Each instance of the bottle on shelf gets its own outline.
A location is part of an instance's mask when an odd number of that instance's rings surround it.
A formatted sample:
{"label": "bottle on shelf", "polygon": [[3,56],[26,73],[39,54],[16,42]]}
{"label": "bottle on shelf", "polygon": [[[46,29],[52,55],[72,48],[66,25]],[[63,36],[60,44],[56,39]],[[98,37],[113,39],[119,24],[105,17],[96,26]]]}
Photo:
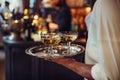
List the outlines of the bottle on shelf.
{"label": "bottle on shelf", "polygon": [[31,23],[32,23],[32,18],[29,18],[29,10],[28,9],[24,9],[23,23],[23,29],[22,34],[23,40],[29,41],[33,41],[32,37],[31,36],[32,31],[33,27]]}

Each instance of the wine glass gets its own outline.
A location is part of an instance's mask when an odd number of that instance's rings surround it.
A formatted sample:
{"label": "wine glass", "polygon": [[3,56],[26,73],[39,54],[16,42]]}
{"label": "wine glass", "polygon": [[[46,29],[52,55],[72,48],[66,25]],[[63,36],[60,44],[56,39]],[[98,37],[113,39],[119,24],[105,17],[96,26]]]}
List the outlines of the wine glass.
{"label": "wine glass", "polygon": [[47,52],[47,54],[48,52],[50,57],[52,53],[53,54],[54,54],[53,50],[53,46],[56,45],[58,45],[60,43],[61,39],[61,38],[60,34],[54,33],[45,33],[47,34],[42,34],[41,36],[41,40],[44,45],[45,45]]}
{"label": "wine glass", "polygon": [[67,54],[70,54],[71,51],[70,50],[71,43],[75,41],[76,40],[78,36],[78,32],[72,31],[68,31],[69,32],[65,32],[63,35],[63,40],[67,42],[68,50],[67,49]]}

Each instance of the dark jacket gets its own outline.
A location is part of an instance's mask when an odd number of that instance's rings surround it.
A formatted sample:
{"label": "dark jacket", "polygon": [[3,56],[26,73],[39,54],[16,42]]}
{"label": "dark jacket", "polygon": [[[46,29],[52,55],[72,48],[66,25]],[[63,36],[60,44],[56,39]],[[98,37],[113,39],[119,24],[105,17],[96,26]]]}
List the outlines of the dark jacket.
{"label": "dark jacket", "polygon": [[61,7],[61,9],[57,10],[56,9],[56,13],[52,14],[53,21],[57,24],[58,24],[59,28],[59,31],[70,31],[71,29],[71,13],[69,8],[65,7]]}
{"label": "dark jacket", "polygon": [[52,21],[57,24],[58,24],[59,28],[59,31],[70,31],[71,29],[71,13],[69,8],[67,7],[63,7],[65,6],[62,7],[58,10],[51,8],[41,8],[39,14],[40,12],[40,16],[43,16],[41,17],[46,18],[48,14],[51,14],[52,18]]}

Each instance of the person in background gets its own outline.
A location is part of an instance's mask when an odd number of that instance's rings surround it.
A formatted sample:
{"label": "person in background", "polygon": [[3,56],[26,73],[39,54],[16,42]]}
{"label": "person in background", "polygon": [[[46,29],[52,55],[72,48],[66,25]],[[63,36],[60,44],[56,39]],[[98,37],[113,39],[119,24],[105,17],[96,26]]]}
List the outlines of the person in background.
{"label": "person in background", "polygon": [[3,18],[0,13],[0,28],[1,26],[4,22]]}
{"label": "person in background", "polygon": [[3,22],[3,18],[2,11],[2,5],[0,3],[0,26]]}
{"label": "person in background", "polygon": [[64,66],[69,69],[82,76],[86,78],[84,79],[87,79],[92,80],[90,79],[99,80],[120,80],[120,15],[119,17],[120,11],[120,0],[96,0],[96,1],[94,5],[91,13],[86,18],[88,19],[85,19],[90,21],[86,21],[86,22],[88,29],[88,36],[85,53],[85,63],[77,62],[75,59],[71,58],[66,58],[50,59],[46,59],[46,60],[54,62]]}
{"label": "person in background", "polygon": [[2,12],[1,14],[2,8],[0,3],[0,28],[3,21],[2,14],[1,16]]}
{"label": "person in background", "polygon": [[53,11],[52,7],[49,3],[50,0],[42,0],[40,8],[38,12],[39,12],[40,17],[47,18],[47,15],[51,14],[52,10]]}
{"label": "person in background", "polygon": [[48,13],[44,16],[47,18],[47,17],[51,18],[51,22],[48,24],[49,29],[51,30],[66,31],[70,31],[71,29],[71,15],[70,8],[67,6],[66,1],[67,0],[47,0],[47,1],[45,0],[43,0],[43,3],[45,3],[45,1],[46,1],[47,5],[44,7],[48,6],[47,7],[48,9],[49,6],[50,10],[46,9],[48,10],[45,11],[50,11],[45,13]]}
{"label": "person in background", "polygon": [[9,8],[10,3],[7,1],[5,1],[5,5],[2,9],[1,11],[2,15],[3,17],[4,15],[4,20],[7,16],[8,19],[12,16],[11,12]]}
{"label": "person in background", "polygon": [[0,6],[0,29],[1,31],[1,27],[4,22],[5,24],[5,21],[4,20],[1,12],[2,10],[1,3]]}
{"label": "person in background", "polygon": [[0,14],[2,10],[2,6],[0,2]]}

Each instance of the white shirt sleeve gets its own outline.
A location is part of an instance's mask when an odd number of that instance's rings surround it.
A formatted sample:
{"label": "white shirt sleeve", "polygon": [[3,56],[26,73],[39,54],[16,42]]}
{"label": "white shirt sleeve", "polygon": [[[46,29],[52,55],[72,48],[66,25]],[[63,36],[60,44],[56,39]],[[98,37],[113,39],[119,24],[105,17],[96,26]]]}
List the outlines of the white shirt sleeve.
{"label": "white shirt sleeve", "polygon": [[97,63],[98,64],[95,64],[92,68],[91,72],[92,76],[95,80],[108,80],[103,67],[102,68],[101,64]]}
{"label": "white shirt sleeve", "polygon": [[89,28],[88,33],[88,38],[86,47],[85,62],[88,64],[94,64],[94,66],[92,68],[91,73],[94,79],[97,80],[120,80],[120,15],[119,17],[120,11],[120,0],[97,0],[94,6],[92,13],[92,18],[90,22],[92,23],[88,24]]}

